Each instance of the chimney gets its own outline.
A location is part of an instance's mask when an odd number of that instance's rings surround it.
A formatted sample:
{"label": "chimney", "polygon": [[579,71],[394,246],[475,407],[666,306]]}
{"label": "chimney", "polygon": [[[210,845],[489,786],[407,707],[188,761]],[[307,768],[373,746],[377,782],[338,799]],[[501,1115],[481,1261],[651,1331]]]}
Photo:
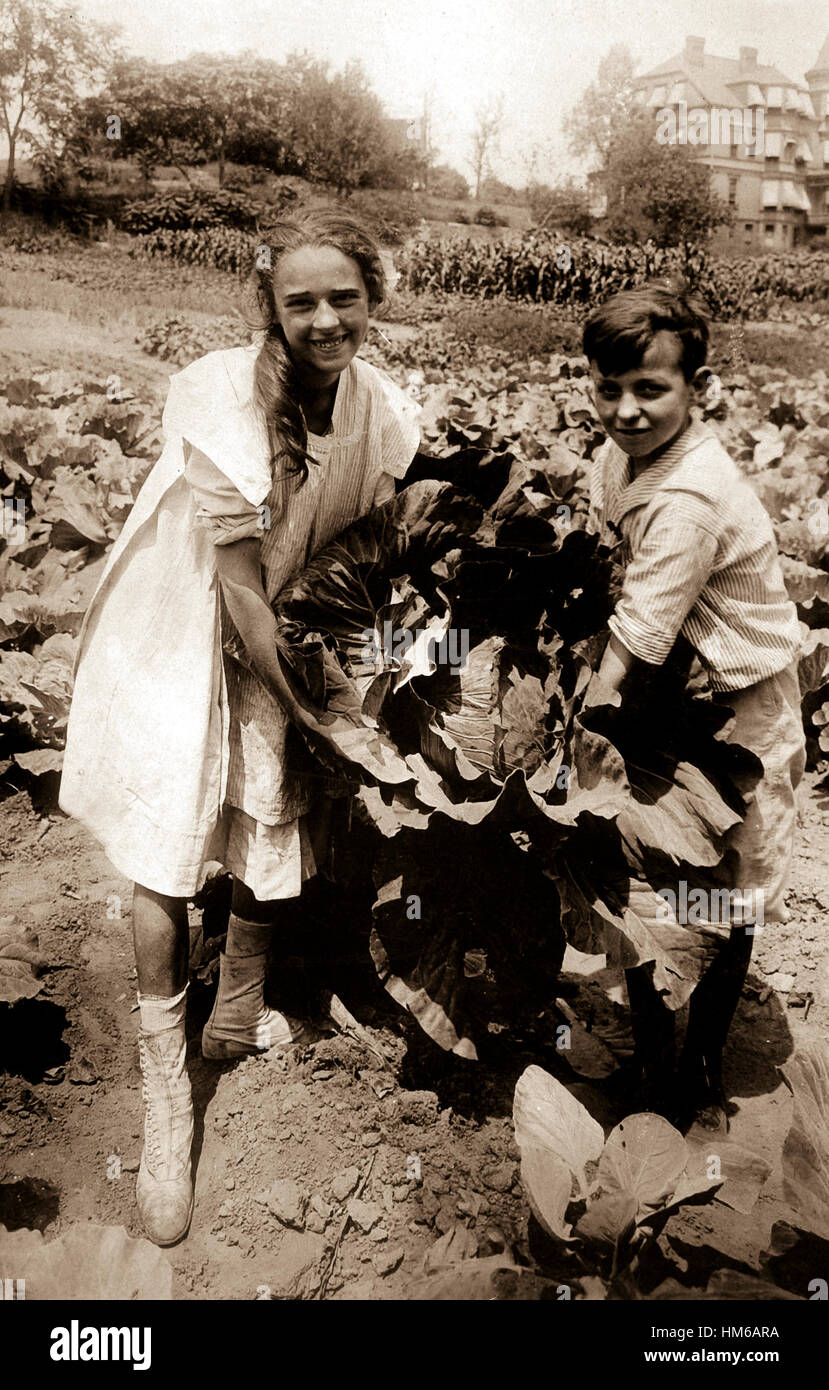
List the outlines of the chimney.
{"label": "chimney", "polygon": [[689,67],[702,67],[704,59],[704,47],[705,41],[703,37],[686,36],[684,58]]}
{"label": "chimney", "polygon": [[739,72],[744,73],[751,72],[755,70],[757,66],[757,49],[752,47],[741,46],[739,52]]}

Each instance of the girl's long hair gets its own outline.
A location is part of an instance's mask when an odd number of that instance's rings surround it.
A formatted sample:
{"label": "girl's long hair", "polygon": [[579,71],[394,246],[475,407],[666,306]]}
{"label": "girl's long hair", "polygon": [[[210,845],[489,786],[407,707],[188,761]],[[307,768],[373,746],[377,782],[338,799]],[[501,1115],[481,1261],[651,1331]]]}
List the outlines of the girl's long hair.
{"label": "girl's long hair", "polygon": [[308,247],[332,247],[359,264],[368,295],[370,313],[383,303],[386,291],[385,277],[378,247],[369,233],[356,220],[337,210],[310,209],[278,221],[265,234],[257,250],[248,286],[251,326],[266,334],[254,366],[254,398],[265,419],[274,476],[297,477],[296,487],[302,486],[308,477],[307,425],[298,397],[299,382],[277,314],[274,292],[274,274],[283,255]]}

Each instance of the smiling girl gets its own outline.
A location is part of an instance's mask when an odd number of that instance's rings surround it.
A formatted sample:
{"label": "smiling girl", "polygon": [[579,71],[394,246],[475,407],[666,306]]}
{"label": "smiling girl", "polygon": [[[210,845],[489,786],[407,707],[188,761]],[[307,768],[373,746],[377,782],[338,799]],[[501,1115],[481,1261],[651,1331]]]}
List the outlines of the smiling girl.
{"label": "smiling girl", "polygon": [[216,1003],[201,1040],[205,1057],[232,1058],[298,1040],[303,1026],[264,1005],[266,952],[281,900],[297,896],[325,850],[328,800],[316,780],[286,764],[289,696],[278,660],[272,601],[282,586],[343,528],[394,493],[394,479],[403,477],[418,447],[417,407],[383,375],[356,356],[386,289],[378,249],[359,224],[332,211],[314,211],[280,223],[258,251],[252,286],[262,331],[254,344],[208,354],[173,377],[163,419],[166,443],[113,550],[82,629],[60,797],[61,807],[90,828],[117,869],[134,882],[133,921],[139,995],[145,1136],[136,1196],[146,1233],[158,1244],[171,1245],[185,1234],[193,1211],[190,1148],[194,1116],[185,1061],[185,1004],[189,948],[187,902],[202,886],[208,861],[220,861],[234,876],[232,908]]}

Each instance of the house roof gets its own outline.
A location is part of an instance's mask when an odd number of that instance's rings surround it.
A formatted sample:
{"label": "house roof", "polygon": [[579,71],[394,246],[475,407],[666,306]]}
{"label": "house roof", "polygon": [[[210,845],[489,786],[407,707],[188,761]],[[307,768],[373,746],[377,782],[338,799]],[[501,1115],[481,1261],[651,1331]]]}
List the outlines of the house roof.
{"label": "house roof", "polygon": [[714,55],[703,54],[702,66],[690,66],[684,52],[651,69],[635,80],[634,85],[638,87],[648,84],[651,80],[672,75],[689,83],[695,88],[707,104],[720,106],[733,104],[734,96],[733,87],[750,82],[758,84],[783,86],[800,88],[801,84],[788,77],[776,66],[758,65],[749,71],[740,71],[739,59],[720,58]]}
{"label": "house roof", "polygon": [[829,70],[829,33],[826,38],[814,65],[813,71]]}

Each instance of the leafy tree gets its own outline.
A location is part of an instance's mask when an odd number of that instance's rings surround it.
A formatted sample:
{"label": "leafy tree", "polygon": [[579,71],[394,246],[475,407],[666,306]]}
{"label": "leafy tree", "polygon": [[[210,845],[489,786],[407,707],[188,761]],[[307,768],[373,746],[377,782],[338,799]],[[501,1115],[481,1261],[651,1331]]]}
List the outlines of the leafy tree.
{"label": "leafy tree", "polygon": [[463,175],[449,165],[441,164],[433,167],[429,172],[429,192],[437,197],[455,201],[462,201],[468,199],[470,195],[469,184]]}
{"label": "leafy tree", "polygon": [[[290,161],[285,143],[276,133],[285,127],[288,101],[288,82],[286,70],[271,60],[262,59],[252,52],[236,57],[195,54],[167,69],[170,81],[179,91],[184,104],[191,116],[186,131],[205,160],[217,160],[219,185],[223,186],[226,161],[232,154],[239,163],[264,163],[276,172],[285,172],[284,165]],[[258,159],[250,159],[251,151],[258,155]]]}
{"label": "leafy tree", "polygon": [[215,159],[219,166],[219,185],[223,185],[226,160],[261,165],[282,173],[293,161],[284,139],[275,133],[284,127],[287,87],[284,68],[250,53],[234,58],[196,54],[177,64],[160,65],[133,58],[120,62],[112,72],[105,92],[83,104],[78,121],[78,147],[86,153],[109,145],[111,157],[136,160],[147,184],[158,164],[171,164],[188,177],[188,166]]}
{"label": "leafy tree", "polygon": [[112,55],[116,28],[79,19],[70,9],[54,0],[0,0],[0,107],[9,150],[3,196],[3,213],[9,212],[19,142],[45,154],[58,151],[71,120],[71,113],[82,88],[97,85]]}
{"label": "leafy tree", "polygon": [[578,103],[565,118],[564,126],[573,154],[582,157],[596,156],[603,165],[611,146],[628,123],[636,109],[633,97],[634,60],[626,45],[615,45],[600,62],[597,80],[589,85]]}
{"label": "leafy tree", "polygon": [[188,166],[216,159],[221,186],[227,161],[268,168],[277,173],[295,173],[333,186],[342,195],[370,182],[398,188],[412,182],[418,155],[402,156],[390,143],[381,106],[359,65],[352,64],[330,76],[327,65],[307,54],[291,55],[283,67],[249,52],[236,57],[195,54],[176,64],[160,65],[136,59],[122,60],[112,72],[105,92],[82,103],[76,124],[75,146],[81,156],[109,151],[113,157],[135,159],[147,183],[158,164],[171,164],[187,175]]}
{"label": "leafy tree", "polygon": [[158,165],[168,164],[178,168],[189,182],[188,167],[204,160],[201,145],[201,113],[195,109],[187,91],[173,76],[170,68],[138,58],[124,58],[113,65],[105,90],[81,103],[76,114],[73,142],[77,156],[108,154],[114,159],[132,160],[138,165],[146,186]]}
{"label": "leafy tree", "polygon": [[503,98],[500,96],[477,110],[471,137],[469,163],[473,171],[475,187],[475,198],[480,199],[482,182],[492,156],[497,149],[503,125]]}
{"label": "leafy tree", "polygon": [[370,185],[396,158],[385,127],[383,109],[359,63],[350,61],[342,71],[329,76],[328,65],[304,53],[289,56],[286,66],[291,88],[287,105],[287,122],[291,142],[303,166],[302,171],[308,179],[332,185],[340,196],[346,196],[360,186]]}
{"label": "leafy tree", "polygon": [[698,159],[694,148],[681,144],[662,144],[655,139],[655,121],[652,113],[642,110],[612,140],[608,148],[601,181],[607,200],[608,232],[612,239],[624,242],[640,242],[651,239],[661,246],[683,245],[687,248],[706,239],[716,227],[731,225],[732,211],[712,190],[710,169]]}
{"label": "leafy tree", "polygon": [[484,201],[519,205],[524,203],[524,193],[513,186],[490,175],[483,180],[481,185],[480,196]]}
{"label": "leafy tree", "polygon": [[527,199],[533,219],[539,227],[559,227],[574,235],[583,235],[590,230],[592,223],[589,194],[571,179],[554,187],[539,183],[532,183],[527,190]]}

